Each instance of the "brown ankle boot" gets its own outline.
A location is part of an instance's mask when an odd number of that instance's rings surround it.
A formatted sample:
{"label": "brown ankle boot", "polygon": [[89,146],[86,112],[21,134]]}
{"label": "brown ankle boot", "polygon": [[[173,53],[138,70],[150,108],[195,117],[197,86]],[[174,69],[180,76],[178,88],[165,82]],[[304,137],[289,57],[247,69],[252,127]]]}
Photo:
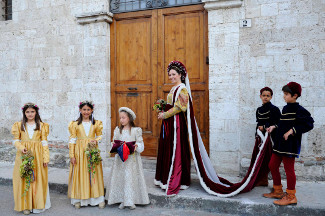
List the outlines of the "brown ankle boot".
{"label": "brown ankle boot", "polygon": [[271,193],[267,193],[263,194],[264,197],[269,198],[275,198],[279,199],[283,198],[285,194],[284,193],[282,189],[282,185],[273,185],[273,189]]}
{"label": "brown ankle boot", "polygon": [[288,190],[287,188],[286,192],[287,192],[285,196],[280,200],[278,200],[274,201],[274,204],[282,206],[291,205],[295,205],[297,204],[297,200],[295,195],[296,191],[297,190]]}

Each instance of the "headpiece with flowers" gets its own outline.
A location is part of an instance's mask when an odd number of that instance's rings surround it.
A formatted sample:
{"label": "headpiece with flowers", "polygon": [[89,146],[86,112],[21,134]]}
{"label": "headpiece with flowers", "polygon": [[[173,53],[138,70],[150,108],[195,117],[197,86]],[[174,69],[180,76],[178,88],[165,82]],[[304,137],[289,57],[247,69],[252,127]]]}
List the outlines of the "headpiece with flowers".
{"label": "headpiece with flowers", "polygon": [[32,103],[26,103],[26,105],[25,103],[23,107],[20,108],[23,110],[26,108],[30,108],[31,107],[36,109],[40,109],[39,108],[36,104]]}
{"label": "headpiece with flowers", "polygon": [[81,101],[79,104],[79,108],[80,108],[84,105],[90,105],[94,107],[96,105],[91,102],[93,101],[84,100],[86,101]]}
{"label": "headpiece with flowers", "polygon": [[179,71],[181,74],[184,80],[187,75],[187,71],[185,65],[179,61],[173,61],[171,62],[170,62],[167,68],[167,70],[168,74],[170,70],[174,67],[176,67]]}

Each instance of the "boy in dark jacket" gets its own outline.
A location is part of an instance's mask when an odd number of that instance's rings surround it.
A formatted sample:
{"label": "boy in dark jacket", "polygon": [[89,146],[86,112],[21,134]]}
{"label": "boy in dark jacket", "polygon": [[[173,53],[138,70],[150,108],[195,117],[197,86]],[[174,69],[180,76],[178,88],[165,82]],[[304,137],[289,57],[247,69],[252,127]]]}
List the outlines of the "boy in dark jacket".
{"label": "boy in dark jacket", "polygon": [[[265,133],[270,126],[275,126],[276,128],[280,118],[281,114],[279,108],[272,104],[270,101],[272,99],[273,93],[272,89],[268,87],[265,87],[260,90],[260,97],[262,101],[262,106],[258,107],[256,112],[256,116],[257,128],[264,133]],[[268,173],[269,171],[268,166],[272,153],[272,146],[270,142],[269,145],[266,150],[264,158],[262,164],[263,169],[261,169],[257,178],[257,182],[256,186],[268,186]],[[277,129],[273,130],[271,134],[272,140],[275,138],[276,130]],[[255,154],[259,153],[258,152],[258,151],[254,149]]]}
{"label": "boy in dark jacket", "polygon": [[[284,100],[288,103],[283,108],[276,135],[274,143],[273,151],[269,166],[273,179],[273,191],[267,194],[263,194],[264,197],[271,198],[276,198],[281,199],[274,201],[274,204],[279,205],[286,205],[297,204],[295,185],[296,185],[296,178],[294,169],[295,157],[299,157],[301,146],[301,142],[302,134],[313,129],[313,125],[314,121],[309,112],[303,107],[296,102],[297,98],[301,96],[301,92],[302,90],[300,84],[294,82],[290,82],[282,88]],[[287,186],[286,193],[283,193],[279,169],[281,162],[283,162],[287,180]],[[275,126],[270,126],[267,131],[270,132],[275,129]]]}

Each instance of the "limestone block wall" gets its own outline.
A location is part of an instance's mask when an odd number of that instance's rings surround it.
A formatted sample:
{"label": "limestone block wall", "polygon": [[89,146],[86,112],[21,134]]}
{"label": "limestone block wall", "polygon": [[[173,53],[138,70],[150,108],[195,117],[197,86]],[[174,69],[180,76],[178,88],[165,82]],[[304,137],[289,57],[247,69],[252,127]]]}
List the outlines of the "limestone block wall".
{"label": "limestone block wall", "polygon": [[[0,22],[0,103],[2,107],[0,111],[0,138],[2,144],[9,143],[12,139],[10,132],[12,124],[22,118],[21,107],[25,102],[35,102],[40,108],[40,113],[43,121],[50,124],[50,133],[49,138],[51,148],[66,148],[69,136],[67,127],[70,120],[75,120],[78,116],[78,103],[83,100],[92,100],[95,105],[95,118],[104,121],[104,138],[102,148],[104,153],[106,138],[110,136],[110,74],[109,69],[110,65],[109,54],[109,22],[98,22],[82,25],[78,24],[76,16],[87,13],[96,13],[100,11],[108,11],[108,0],[73,0],[69,1],[61,0],[13,0],[13,20]],[[60,153],[53,152],[52,157],[59,157]],[[63,156],[67,158],[67,151],[63,151]]]}
{"label": "limestone block wall", "polygon": [[209,44],[209,91],[210,95],[209,99],[210,115],[210,158],[215,165],[218,172],[234,172],[238,171],[238,165],[240,161],[240,135],[239,131],[240,127],[240,88],[239,52],[239,29],[238,20],[241,15],[239,7],[231,9],[224,9],[212,10],[208,12]]}
{"label": "limestone block wall", "polygon": [[[210,155],[218,172],[244,172],[249,164],[251,154],[254,143],[255,119],[256,108],[262,104],[259,98],[259,90],[265,86],[271,87],[274,91],[272,102],[281,109],[285,104],[282,95],[281,87],[290,81],[296,81],[302,85],[302,97],[298,99],[299,103],[310,111],[315,120],[315,128],[310,132],[304,135],[300,158],[297,159],[296,168],[297,177],[304,178],[325,179],[325,145],[323,129],[325,125],[325,51],[324,47],[325,39],[325,19],[324,15],[325,7],[325,2],[320,0],[246,0],[244,1],[217,1],[218,4],[228,4],[228,7],[218,7],[217,3],[207,2],[206,6],[209,15],[209,45],[210,67],[209,83],[210,97]],[[239,28],[240,19],[251,19],[252,27],[248,28]]]}
{"label": "limestone block wall", "polygon": [[1,21],[5,20],[5,15],[4,17],[5,13],[5,2],[4,1],[0,1],[0,21]]}
{"label": "limestone block wall", "polygon": [[[281,87],[289,81],[296,81],[302,84],[303,89],[302,96],[298,101],[311,112],[315,120],[315,129],[304,135],[301,156],[297,161],[296,170],[298,178],[325,180],[325,134],[323,130],[325,123],[325,29],[325,0],[205,0],[205,7],[208,11],[209,57],[210,157],[218,173],[244,173],[248,165],[254,143],[255,109],[262,104],[259,98],[259,89],[269,85],[275,92],[272,102],[282,108],[285,104],[282,98]],[[0,22],[0,103],[2,107],[0,111],[0,158],[10,161],[15,150],[9,145],[12,139],[10,130],[13,123],[20,120],[22,116],[20,108],[23,104],[30,101],[39,104],[42,120],[51,124],[49,139],[51,147],[51,165],[67,166],[68,162],[67,147],[68,135],[67,124],[78,117],[78,102],[87,99],[95,102],[95,117],[104,123],[104,140],[100,148],[105,156],[105,145],[110,137],[110,91],[109,18],[109,0],[13,0],[13,20]],[[252,28],[239,28],[240,19],[251,19]]]}

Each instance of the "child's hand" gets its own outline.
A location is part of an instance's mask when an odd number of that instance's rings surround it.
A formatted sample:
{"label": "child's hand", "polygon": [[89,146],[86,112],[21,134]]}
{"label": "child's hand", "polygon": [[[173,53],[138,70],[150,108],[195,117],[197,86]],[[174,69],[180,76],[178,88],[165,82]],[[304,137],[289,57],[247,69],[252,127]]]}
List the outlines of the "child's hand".
{"label": "child's hand", "polygon": [[93,145],[96,145],[97,144],[97,140],[92,140],[89,142]]}
{"label": "child's hand", "polygon": [[134,150],[135,152],[138,146],[136,143],[135,146]]}
{"label": "child's hand", "polygon": [[74,158],[70,158],[70,162],[74,165],[76,164],[76,159]]}
{"label": "child's hand", "polygon": [[271,126],[265,130],[268,131],[266,132],[271,133],[276,127],[275,126]]}
{"label": "child's hand", "polygon": [[23,154],[26,154],[27,153],[27,149],[25,147],[22,151]]}
{"label": "child's hand", "polygon": [[291,128],[289,131],[285,133],[283,137],[284,137],[285,140],[287,140],[290,135],[293,134],[293,130]]}
{"label": "child's hand", "polygon": [[158,119],[164,119],[164,117],[163,112],[159,112],[161,113],[158,113]]}
{"label": "child's hand", "polygon": [[263,126],[259,126],[258,129],[263,132],[264,130]]}
{"label": "child's hand", "polygon": [[43,166],[46,167],[48,166],[48,163],[43,163]]}

